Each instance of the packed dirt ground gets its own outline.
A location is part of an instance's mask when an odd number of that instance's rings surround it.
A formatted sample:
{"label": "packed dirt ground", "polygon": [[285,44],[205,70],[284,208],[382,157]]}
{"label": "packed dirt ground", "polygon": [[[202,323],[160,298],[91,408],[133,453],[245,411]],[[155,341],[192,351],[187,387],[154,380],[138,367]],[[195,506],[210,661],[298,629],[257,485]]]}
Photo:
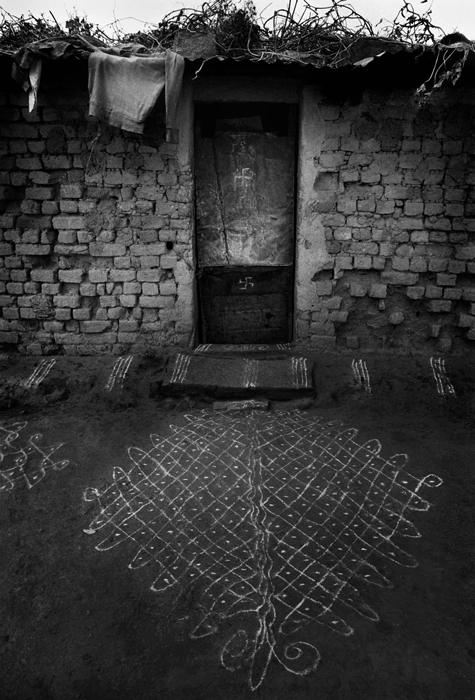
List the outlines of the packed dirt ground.
{"label": "packed dirt ground", "polygon": [[[469,700],[475,693],[474,598],[475,483],[474,479],[475,367],[465,358],[448,359],[438,380],[428,357],[365,356],[368,379],[359,381],[350,356],[315,356],[316,396],[300,400],[271,402],[268,417],[286,409],[305,416],[306,426],[341,421],[341,429],[357,428],[357,444],[378,439],[385,460],[402,453],[408,455],[407,471],[419,482],[432,473],[443,481],[439,488],[422,488],[419,494],[431,504],[427,511],[413,510],[406,516],[418,528],[421,538],[394,536],[394,543],[419,564],[402,566],[372,554],[368,561],[393,584],[391,588],[358,583],[361,598],[380,616],[377,622],[347,609],[342,617],[355,632],[347,637],[313,621],[291,639],[319,649],[320,663],[309,672],[290,672],[274,654],[253,691],[249,667],[256,658],[227,646],[228,662],[223,649],[231,637],[238,647],[242,636],[233,636],[244,625],[241,616],[219,618],[214,632],[195,639],[191,635],[203,616],[202,588],[186,579],[185,585],[154,591],[151,587],[158,574],[155,561],[137,569],[128,567],[138,550],[129,539],[103,552],[98,546],[103,538],[96,530],[101,507],[98,497],[112,485],[114,466],[130,473],[135,447],[145,451],[163,443],[172,446],[175,434],[194,424],[198,437],[201,423],[204,437],[218,419],[210,396],[165,396],[161,390],[165,358],[135,358],[123,385],[106,390],[114,358],[60,358],[51,372],[37,385],[28,381],[41,359],[2,356],[0,431],[0,592],[0,697],[5,700],[207,700],[214,698],[280,700],[430,700]],[[230,486],[230,498],[242,499],[238,487]],[[258,438],[262,419],[247,413],[255,423]]]}

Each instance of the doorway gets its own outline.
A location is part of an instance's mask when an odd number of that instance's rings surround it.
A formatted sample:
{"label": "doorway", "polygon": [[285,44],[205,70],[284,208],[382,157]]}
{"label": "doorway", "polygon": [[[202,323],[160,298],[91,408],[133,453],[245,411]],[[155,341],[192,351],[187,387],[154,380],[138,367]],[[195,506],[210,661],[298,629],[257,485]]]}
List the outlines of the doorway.
{"label": "doorway", "polygon": [[200,103],[196,105],[195,136],[196,228],[197,234],[198,288],[200,307],[201,342],[234,344],[247,343],[282,343],[292,340],[295,228],[295,186],[297,105],[277,103]]}

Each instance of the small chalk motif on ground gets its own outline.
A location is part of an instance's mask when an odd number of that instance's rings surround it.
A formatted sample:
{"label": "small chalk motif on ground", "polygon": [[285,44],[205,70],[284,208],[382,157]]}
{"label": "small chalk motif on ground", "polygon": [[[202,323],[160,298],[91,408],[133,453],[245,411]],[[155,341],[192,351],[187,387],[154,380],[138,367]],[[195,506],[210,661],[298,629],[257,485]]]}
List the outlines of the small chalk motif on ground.
{"label": "small chalk motif on ground", "polygon": [[30,376],[25,382],[25,387],[30,389],[34,387],[37,388],[50,372],[56,363],[56,359],[45,360],[44,358],[35,369]]}
{"label": "small chalk motif on ground", "polygon": [[436,474],[418,478],[406,471],[407,454],[382,457],[380,441],[357,442],[357,429],[346,429],[339,421],[327,422],[296,410],[269,414],[257,411],[213,413],[205,410],[187,416],[187,426],[173,429],[171,437],[151,436],[152,449],[129,448],[130,468],[114,467],[112,483],[104,490],[87,489],[83,497],[98,504],[98,513],[85,532],[102,538],[95,548],[102,552],[127,542],[134,551],[131,570],[150,565],[155,592],[194,590],[202,616],[190,637],[199,638],[219,632],[222,621],[233,619],[237,631],[221,647],[221,661],[226,669],[247,671],[249,687],[255,691],[264,681],[271,661],[277,661],[289,672],[303,676],[317,669],[321,654],[314,644],[320,624],[345,637],[355,632],[345,618],[345,611],[356,612],[368,621],[378,621],[378,615],[364,600],[358,588],[358,581],[389,588],[390,582],[375,565],[379,557],[404,567],[417,567],[416,559],[393,541],[393,537],[420,537],[407,512],[426,511],[430,504],[418,492],[443,483]]}
{"label": "small chalk motif on ground", "polygon": [[107,391],[112,391],[114,388],[119,391],[123,388],[125,378],[128,371],[133,360],[133,356],[125,356],[127,357],[122,357],[117,360],[114,365],[107,383],[105,387]]}
{"label": "small chalk motif on ground", "polygon": [[45,477],[47,470],[60,470],[72,463],[68,460],[57,460],[52,456],[63,446],[63,442],[52,446],[44,447],[40,444],[43,436],[39,433],[34,434],[23,441],[21,433],[27,425],[26,421],[19,422],[0,423],[0,492],[11,491],[23,484],[30,489]]}

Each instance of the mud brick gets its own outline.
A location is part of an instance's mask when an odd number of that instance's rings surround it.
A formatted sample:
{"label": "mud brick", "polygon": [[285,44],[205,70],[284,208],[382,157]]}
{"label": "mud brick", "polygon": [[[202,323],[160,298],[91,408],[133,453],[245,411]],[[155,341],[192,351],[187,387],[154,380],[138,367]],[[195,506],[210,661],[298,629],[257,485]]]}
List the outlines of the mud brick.
{"label": "mud brick", "polygon": [[458,322],[458,326],[461,327],[470,327],[470,328],[475,326],[475,316],[474,316],[467,314],[460,314],[459,317]]}
{"label": "mud brick", "polygon": [[88,343],[97,344],[111,345],[116,342],[117,334],[114,332],[107,332],[105,333],[87,334],[83,341]]}
{"label": "mud brick", "polygon": [[24,307],[20,309],[20,316],[21,318],[30,319],[36,319],[36,313],[33,308]]}
{"label": "mud brick", "polygon": [[403,272],[391,270],[392,271],[383,271],[381,275],[382,282],[393,285],[410,286],[417,284],[418,280],[418,274],[410,272]]}
{"label": "mud brick", "polygon": [[146,296],[153,296],[158,295],[159,291],[158,283],[146,282],[142,284],[142,294]]}
{"label": "mud brick", "polygon": [[23,215],[19,216],[16,222],[16,228],[23,229],[34,229],[38,230],[50,228],[51,224],[51,217],[47,216],[35,215]]}
{"label": "mud brick", "polygon": [[0,307],[11,306],[13,303],[13,299],[8,295],[0,295]]}
{"label": "mud brick", "polygon": [[12,254],[13,252],[13,246],[9,243],[0,243],[0,256],[7,256]]}
{"label": "mud brick", "polygon": [[386,259],[382,257],[373,257],[372,260],[372,266],[375,270],[379,270],[381,271],[385,269],[386,263]]}
{"label": "mud brick", "polygon": [[56,282],[56,270],[41,270],[37,268],[37,269],[31,271],[31,278],[33,282]]}
{"label": "mud brick", "polygon": [[59,321],[46,321],[43,323],[43,327],[46,332],[60,332],[64,330],[64,323],[63,323]]}
{"label": "mud brick", "polygon": [[443,274],[439,273],[436,277],[436,281],[437,285],[444,286],[455,286],[457,277],[455,274]]}
{"label": "mud brick", "polygon": [[19,282],[11,282],[6,285],[6,289],[8,294],[19,295],[23,294],[23,284]]}
{"label": "mud brick", "polygon": [[[343,299],[341,296],[334,296],[329,299],[323,301],[324,307],[328,310],[339,310],[341,306]],[[164,285],[169,283],[163,283]],[[160,289],[161,287],[163,285],[160,285]]]}
{"label": "mud brick", "polygon": [[23,264],[23,261],[21,257],[18,257],[10,256],[6,258],[5,257],[4,263],[6,268],[22,268]]}
{"label": "mud brick", "polygon": [[130,246],[130,251],[131,255],[143,256],[156,255],[163,255],[166,251],[166,244],[163,242],[159,243],[141,244],[135,244]]}
{"label": "mud brick", "polygon": [[2,311],[4,319],[8,319],[15,320],[19,318],[19,310],[16,308],[3,307]]}
{"label": "mud brick", "polygon": [[471,328],[468,332],[466,337],[470,340],[475,340],[475,328]]}
{"label": "mud brick", "polygon": [[372,258],[369,256],[355,255],[353,260],[354,262],[354,268],[358,270],[366,270],[371,269],[372,265]]}
{"label": "mud brick", "polygon": [[60,291],[60,285],[58,284],[43,283],[41,286],[41,293],[47,295],[58,295]]}
{"label": "mud brick", "polygon": [[329,316],[329,321],[333,323],[346,323],[348,319],[348,312],[346,311],[332,311]]}
{"label": "mud brick", "polygon": [[138,320],[128,319],[126,320],[120,320],[119,323],[119,331],[122,332],[134,332],[138,330],[139,329]]}
{"label": "mud brick", "polygon": [[329,296],[332,294],[333,286],[331,281],[329,280],[325,280],[327,281],[321,281],[316,283],[316,291],[318,296]]}
{"label": "mud brick", "polygon": [[73,255],[87,255],[88,251],[88,245],[55,245],[53,251],[59,255],[66,255],[64,256]]}
{"label": "mud brick", "polygon": [[366,294],[366,290],[364,286],[358,283],[351,283],[350,288],[350,296],[355,297],[364,297]]}
{"label": "mud brick", "polygon": [[174,306],[174,298],[170,296],[141,296],[139,299],[139,306],[146,308],[169,308]]}
{"label": "mud brick", "polygon": [[5,214],[0,216],[0,228],[8,229],[12,229],[14,226],[15,220],[14,216]]}
{"label": "mud brick", "polygon": [[60,190],[60,197],[67,199],[80,199],[83,194],[83,186],[79,184],[69,184],[67,185],[61,185]]}
{"label": "mud brick", "polygon": [[19,336],[17,332],[9,332],[1,331],[0,334],[0,343],[14,344],[18,344]]}
{"label": "mud brick", "polygon": [[369,291],[369,296],[375,298],[386,298],[387,294],[387,285],[383,284],[372,284]]}
{"label": "mud brick", "polygon": [[71,309],[67,308],[59,308],[55,309],[55,319],[63,321],[68,321],[71,317]]}
{"label": "mud brick", "polygon": [[461,299],[462,295],[462,289],[458,288],[451,288],[449,287],[444,289],[443,299],[457,300]]}
{"label": "mud brick", "polygon": [[443,293],[443,289],[434,285],[428,285],[426,286],[425,295],[426,297],[432,299],[437,299],[442,298]]}
{"label": "mud brick", "polygon": [[80,293],[81,296],[85,296],[90,297],[96,296],[97,292],[97,289],[95,284],[88,282],[90,283],[85,283],[81,284],[79,289]]}
{"label": "mud brick", "polygon": [[21,243],[34,244],[40,243],[39,242],[40,234],[39,230],[25,230],[22,235],[21,238]]}
{"label": "mud brick", "polygon": [[[95,320],[102,321],[104,321],[113,317],[110,317],[108,311],[112,311],[112,309],[109,310],[104,308],[100,308],[96,310],[95,315]],[[119,308],[121,307],[116,307]]]}
{"label": "mud brick", "polygon": [[177,263],[177,259],[176,256],[166,255],[162,255],[160,258],[160,267],[163,269],[174,269]]}
{"label": "mud brick", "polygon": [[424,244],[429,242],[429,236],[427,231],[412,231],[410,235],[410,237],[411,243],[415,243]]}
{"label": "mud brick", "polygon": [[66,230],[68,231],[60,231],[58,234],[58,238],[57,240],[58,244],[67,245],[73,245],[78,242],[77,235],[76,231],[72,231]]}
{"label": "mud brick", "polygon": [[424,203],[422,202],[406,201],[404,207],[404,216],[419,216],[423,214],[424,207]]}
{"label": "mud brick", "polygon": [[39,283],[33,282],[28,282],[24,284],[24,293],[27,294],[36,294],[40,291],[40,287]]}
{"label": "mud brick", "polygon": [[457,274],[464,273],[466,269],[466,264],[464,261],[456,260],[449,260],[447,268],[447,271],[450,273]]}
{"label": "mud brick", "polygon": [[462,296],[464,300],[469,301],[474,301],[475,303],[475,287],[471,288],[463,288],[462,292]]}
{"label": "mud brick", "polygon": [[394,257],[391,262],[393,270],[400,271],[405,271],[409,270],[410,262],[410,258],[406,257]]}
{"label": "mud brick", "polygon": [[88,333],[101,333],[110,328],[111,324],[110,321],[88,320],[90,321],[81,321],[80,326],[81,332]]}
{"label": "mud brick", "polygon": [[53,216],[59,213],[59,203],[54,201],[43,201],[41,207],[41,211],[43,215],[48,215]]}
{"label": "mud brick", "polygon": [[177,286],[175,281],[171,280],[167,280],[167,281],[160,283],[159,287],[160,291],[160,294],[166,296],[171,295],[175,295],[177,292]]}
{"label": "mud brick", "polygon": [[54,297],[54,302],[55,306],[63,308],[76,308],[80,306],[81,300],[80,296],[74,295],[58,295]]}
{"label": "mud brick", "polygon": [[452,302],[450,300],[432,299],[428,304],[428,309],[430,312],[441,313],[446,313],[451,311],[452,306]]}
{"label": "mud brick", "polygon": [[32,171],[36,170],[40,171],[42,169],[42,165],[38,157],[16,157],[16,166],[21,170],[27,170]]}
{"label": "mud brick", "polygon": [[81,283],[84,273],[84,269],[69,269],[67,270],[59,270],[58,276],[60,281],[68,283]]}
{"label": "mud brick", "polygon": [[55,229],[66,230],[76,230],[85,228],[85,220],[84,216],[80,215],[74,216],[63,216],[58,216],[52,218],[52,224]]}
{"label": "mud brick", "polygon": [[140,294],[142,290],[142,286],[141,283],[135,282],[127,282],[123,284],[123,294],[126,295],[136,294]]}
{"label": "mud brick", "polygon": [[336,264],[337,268],[342,269],[353,269],[353,258],[349,256],[338,256],[336,259]]}
{"label": "mud brick", "polygon": [[117,270],[113,269],[109,271],[109,280],[116,282],[131,282],[135,280],[137,274],[135,270],[133,269]]}
{"label": "mud brick", "polygon": [[116,257],[125,256],[126,252],[126,246],[122,244],[112,243],[107,243],[103,244],[99,243],[90,243],[89,246],[89,252],[91,256],[100,257]]}
{"label": "mud brick", "polygon": [[35,200],[41,200],[40,201],[53,199],[54,195],[54,189],[51,187],[27,187],[25,190],[25,198]]}
{"label": "mud brick", "polygon": [[50,245],[40,244],[36,245],[32,244],[16,244],[16,255],[22,255],[41,256],[50,255],[52,247]]}
{"label": "mud brick", "polygon": [[410,259],[409,269],[413,272],[426,272],[428,268],[428,263],[427,259],[421,256],[417,256]]}
{"label": "mud brick", "polygon": [[160,266],[160,256],[141,256],[137,259],[139,259],[141,267],[144,269],[159,268]]}
{"label": "mud brick", "polygon": [[466,246],[455,246],[455,258],[458,260],[471,260],[475,259],[475,245],[470,245]]}
{"label": "mud brick", "polygon": [[[107,317],[110,319],[116,320],[122,317],[126,310],[122,307],[117,307],[113,308],[103,309],[103,311],[107,311]],[[98,312],[102,310],[98,310]]]}
{"label": "mud brick", "polygon": [[428,267],[430,272],[443,272],[447,269],[448,261],[446,258],[430,258]]}
{"label": "mud brick", "polygon": [[42,157],[42,159],[45,169],[60,170],[66,169],[70,169],[72,164],[72,160],[70,157],[61,155],[46,155]]}
{"label": "mud brick", "polygon": [[123,307],[129,308],[133,308],[136,304],[137,298],[135,295],[127,294],[123,294],[119,296],[120,304]]}

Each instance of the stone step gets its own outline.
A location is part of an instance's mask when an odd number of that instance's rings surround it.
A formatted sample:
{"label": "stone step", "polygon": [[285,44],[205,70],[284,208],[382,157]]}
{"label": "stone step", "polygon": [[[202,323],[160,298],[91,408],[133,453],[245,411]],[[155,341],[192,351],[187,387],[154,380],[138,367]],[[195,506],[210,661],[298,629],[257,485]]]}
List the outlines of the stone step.
{"label": "stone step", "polygon": [[248,355],[235,353],[226,355],[179,353],[169,359],[162,385],[163,390],[170,393],[204,393],[220,397],[236,397],[243,398],[261,395],[275,399],[314,395],[313,363],[305,357],[285,354],[271,356],[265,351],[261,357],[257,354]]}

